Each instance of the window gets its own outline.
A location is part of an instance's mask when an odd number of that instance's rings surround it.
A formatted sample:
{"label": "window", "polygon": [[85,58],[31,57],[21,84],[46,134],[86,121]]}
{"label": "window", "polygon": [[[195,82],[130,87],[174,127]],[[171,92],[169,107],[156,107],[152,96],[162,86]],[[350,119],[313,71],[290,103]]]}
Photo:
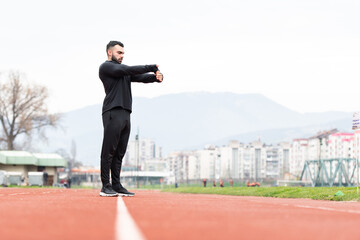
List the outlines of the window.
{"label": "window", "polygon": [[45,170],[45,167],[43,166],[38,166],[37,169],[38,172],[41,172]]}

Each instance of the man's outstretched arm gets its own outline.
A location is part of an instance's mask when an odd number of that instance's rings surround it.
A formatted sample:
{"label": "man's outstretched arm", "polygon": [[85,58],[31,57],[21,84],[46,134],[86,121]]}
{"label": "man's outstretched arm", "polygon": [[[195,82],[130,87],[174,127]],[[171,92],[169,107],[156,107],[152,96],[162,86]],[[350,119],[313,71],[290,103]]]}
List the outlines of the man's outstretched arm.
{"label": "man's outstretched arm", "polygon": [[122,64],[118,64],[111,62],[106,62],[101,65],[100,69],[100,73],[103,74],[109,75],[113,77],[131,76],[139,74],[149,73],[150,72],[154,72],[154,73],[158,71],[158,69],[157,65],[147,65],[129,66]]}
{"label": "man's outstretched arm", "polygon": [[158,71],[154,74],[145,74],[135,75],[131,77],[131,82],[137,82],[148,83],[157,82],[161,82],[163,81],[163,77],[162,73],[159,72],[161,71]]}

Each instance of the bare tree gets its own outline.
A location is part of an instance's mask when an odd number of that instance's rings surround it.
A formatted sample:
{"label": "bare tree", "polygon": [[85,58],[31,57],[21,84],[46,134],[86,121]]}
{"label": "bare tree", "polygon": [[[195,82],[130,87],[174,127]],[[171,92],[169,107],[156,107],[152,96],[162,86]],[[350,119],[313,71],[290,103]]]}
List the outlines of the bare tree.
{"label": "bare tree", "polygon": [[9,150],[14,150],[15,148],[14,142],[17,137],[24,134],[29,140],[37,132],[42,139],[46,139],[45,132],[45,127],[50,126],[55,128],[58,124],[61,116],[57,114],[49,114],[46,102],[48,98],[48,92],[46,87],[35,84],[31,85],[24,81],[22,76],[18,71],[9,72],[9,76],[6,82],[0,84],[0,143],[5,143],[6,148]]}

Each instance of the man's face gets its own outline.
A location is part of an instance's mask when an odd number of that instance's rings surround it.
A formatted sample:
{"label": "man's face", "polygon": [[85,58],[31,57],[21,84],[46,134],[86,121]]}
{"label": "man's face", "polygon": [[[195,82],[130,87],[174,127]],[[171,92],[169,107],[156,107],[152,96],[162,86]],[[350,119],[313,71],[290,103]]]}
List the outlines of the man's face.
{"label": "man's face", "polygon": [[124,56],[124,48],[119,45],[115,45],[115,46],[109,49],[108,51],[109,57],[109,61],[110,59],[117,62],[121,64]]}

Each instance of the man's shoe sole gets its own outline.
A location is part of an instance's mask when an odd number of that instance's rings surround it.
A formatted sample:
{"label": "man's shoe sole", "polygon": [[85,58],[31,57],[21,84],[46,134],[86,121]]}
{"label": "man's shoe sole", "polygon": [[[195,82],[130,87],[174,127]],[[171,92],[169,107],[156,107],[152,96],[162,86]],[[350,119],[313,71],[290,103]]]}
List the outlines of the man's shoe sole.
{"label": "man's shoe sole", "polygon": [[131,197],[135,196],[135,194],[130,194],[118,193],[118,196]]}
{"label": "man's shoe sole", "polygon": [[115,197],[119,195],[117,193],[113,194],[109,194],[102,192],[101,191],[99,195],[103,197]]}

